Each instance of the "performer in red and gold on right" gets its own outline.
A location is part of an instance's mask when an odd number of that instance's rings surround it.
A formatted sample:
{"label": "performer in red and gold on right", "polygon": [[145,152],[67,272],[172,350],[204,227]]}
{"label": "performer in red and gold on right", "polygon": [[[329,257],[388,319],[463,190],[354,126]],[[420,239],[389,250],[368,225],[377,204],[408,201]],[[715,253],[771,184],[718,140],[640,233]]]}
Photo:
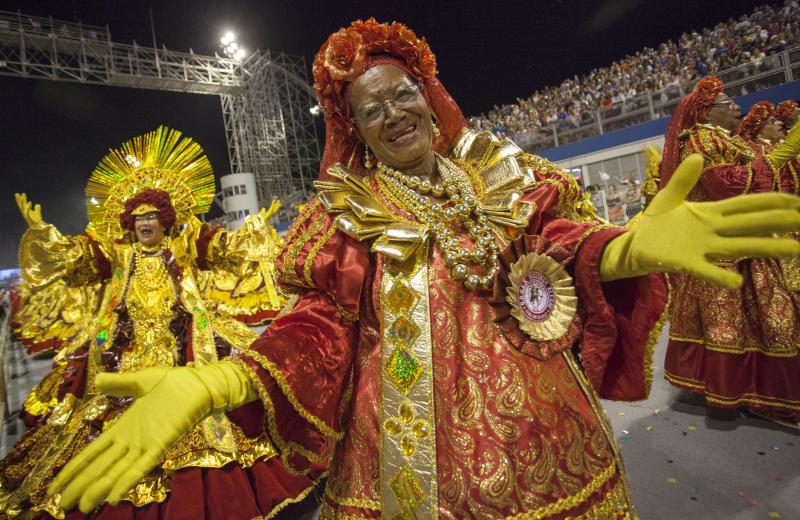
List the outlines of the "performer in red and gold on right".
{"label": "performer in red and gold on right", "polygon": [[[686,274],[669,274],[671,299],[669,344],[665,364],[665,377],[676,387],[704,394],[708,405],[726,408],[748,407],[751,412],[788,426],[800,427],[800,291],[800,280],[790,276],[782,267],[790,263],[769,259],[743,259],[717,263],[721,268],[741,274],[746,282],[738,289],[725,289]],[[718,78],[710,77],[699,82],[694,92],[684,98],[673,115],[667,131],[661,168],[661,184],[668,182],[681,157],[702,153],[705,165],[699,182],[686,199],[690,201],[713,201],[748,193],[778,191],[798,193],[797,154],[800,147],[800,126],[795,125],[778,147],[755,142],[769,120],[772,104],[760,102],[742,122],[738,106],[723,92],[723,84]],[[740,135],[733,135],[738,126]]]}

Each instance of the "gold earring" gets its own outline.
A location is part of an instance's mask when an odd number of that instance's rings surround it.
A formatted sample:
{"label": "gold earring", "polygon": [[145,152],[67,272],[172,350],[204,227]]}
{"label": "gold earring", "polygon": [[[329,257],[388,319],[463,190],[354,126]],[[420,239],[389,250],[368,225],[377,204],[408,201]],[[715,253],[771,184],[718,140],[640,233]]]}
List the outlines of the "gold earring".
{"label": "gold earring", "polygon": [[435,138],[440,136],[441,134],[441,132],[435,122],[432,122],[432,131],[433,135]]}
{"label": "gold earring", "polygon": [[367,169],[371,169],[374,168],[375,164],[374,165],[372,154],[370,153],[370,149],[365,144],[364,149],[364,165]]}

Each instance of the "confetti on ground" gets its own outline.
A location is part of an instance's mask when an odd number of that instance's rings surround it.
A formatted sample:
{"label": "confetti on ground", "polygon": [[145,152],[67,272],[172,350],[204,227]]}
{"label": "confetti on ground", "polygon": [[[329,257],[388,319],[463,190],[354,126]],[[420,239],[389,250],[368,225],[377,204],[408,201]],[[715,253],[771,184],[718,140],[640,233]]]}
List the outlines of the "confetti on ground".
{"label": "confetti on ground", "polygon": [[656,408],[655,410],[654,408],[653,414],[656,415],[660,414],[661,410],[660,408]]}
{"label": "confetti on ground", "polygon": [[692,501],[696,501],[699,499],[695,496],[691,496],[690,498]]}
{"label": "confetti on ground", "polygon": [[625,416],[625,412],[618,412],[618,415],[621,416]]}
{"label": "confetti on ground", "polygon": [[771,448],[776,451],[780,449],[780,446],[778,445],[772,445]]}
{"label": "confetti on ground", "polygon": [[750,500],[748,503],[749,506],[753,507],[757,507],[761,504],[759,502],[754,500]]}
{"label": "confetti on ground", "polygon": [[625,435],[628,435],[629,433],[629,431],[627,430],[622,430]]}
{"label": "confetti on ground", "polygon": [[671,478],[667,478],[667,483],[672,484],[674,484],[673,485],[677,483],[677,479],[673,477],[669,477]]}
{"label": "confetti on ground", "polygon": [[646,426],[645,429],[646,431],[650,431],[654,428],[651,426]]}
{"label": "confetti on ground", "polygon": [[682,431],[682,435],[686,436],[688,435],[686,431]]}
{"label": "confetti on ground", "polygon": [[740,497],[746,497],[746,492],[744,491],[739,491],[739,493],[738,493]]}
{"label": "confetti on ground", "polygon": [[773,480],[778,481],[782,481],[782,477],[775,475],[777,476],[773,476]]}
{"label": "confetti on ground", "polygon": [[671,459],[666,459],[667,463],[672,464],[674,461]]}
{"label": "confetti on ground", "polygon": [[626,442],[631,439],[631,437],[626,435],[619,437],[619,441],[622,442]]}
{"label": "confetti on ground", "polygon": [[763,456],[766,454],[766,453],[762,451],[758,451],[757,454]]}
{"label": "confetti on ground", "polygon": [[696,429],[696,425],[692,424],[688,425],[688,430],[693,431],[697,430]]}
{"label": "confetti on ground", "polygon": [[773,511],[774,512],[769,512],[768,515],[770,518],[777,519],[781,519],[783,518],[781,514]]}

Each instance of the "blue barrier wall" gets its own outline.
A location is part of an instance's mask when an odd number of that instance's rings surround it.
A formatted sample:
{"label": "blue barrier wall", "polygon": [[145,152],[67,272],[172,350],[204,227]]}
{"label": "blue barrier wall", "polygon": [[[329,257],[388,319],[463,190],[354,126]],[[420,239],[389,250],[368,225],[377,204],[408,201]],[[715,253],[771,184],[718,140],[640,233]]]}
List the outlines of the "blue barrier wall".
{"label": "blue barrier wall", "polygon": [[[560,161],[625,144],[663,135],[666,130],[669,118],[666,117],[636,125],[562,146],[541,151],[538,154],[552,161]],[[761,100],[768,100],[775,103],[788,99],[800,99],[800,80],[734,98],[742,108],[742,112],[746,113],[753,104]]]}

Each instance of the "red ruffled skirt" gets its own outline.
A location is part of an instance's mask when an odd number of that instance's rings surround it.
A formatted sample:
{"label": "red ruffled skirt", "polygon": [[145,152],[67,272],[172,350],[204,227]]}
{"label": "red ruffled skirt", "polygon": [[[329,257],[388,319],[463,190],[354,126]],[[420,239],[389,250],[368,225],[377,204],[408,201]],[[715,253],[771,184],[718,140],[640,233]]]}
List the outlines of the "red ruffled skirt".
{"label": "red ruffled skirt", "polygon": [[724,268],[741,273],[745,281],[739,290],[727,290],[685,275],[670,275],[672,301],[670,334],[665,366],[665,378],[674,385],[690,391],[703,393],[711,405],[729,408],[745,406],[764,412],[775,413],[791,421],[800,422],[800,292],[789,290],[779,261],[755,259],[742,261]]}

